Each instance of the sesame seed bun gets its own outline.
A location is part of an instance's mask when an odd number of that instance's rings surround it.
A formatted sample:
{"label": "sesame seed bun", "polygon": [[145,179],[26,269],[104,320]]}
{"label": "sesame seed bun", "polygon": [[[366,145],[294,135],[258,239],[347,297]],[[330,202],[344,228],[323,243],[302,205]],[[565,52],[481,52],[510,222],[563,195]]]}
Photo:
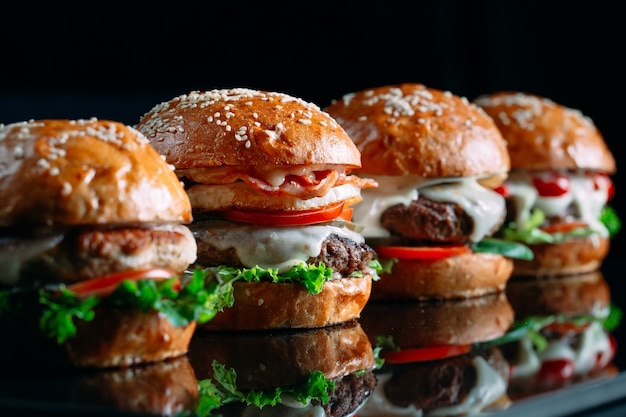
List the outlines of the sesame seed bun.
{"label": "sesame seed bun", "polygon": [[188,197],[172,169],[150,145],[144,136],[133,128],[114,121],[90,119],[86,120],[43,120],[24,122],[0,126],[0,140],[3,144],[0,154],[2,173],[0,177],[0,226],[32,225],[84,225],[159,222],[191,222],[191,207]]}
{"label": "sesame seed bun", "polygon": [[[510,167],[506,144],[499,131],[492,121],[480,108],[455,94],[414,83],[405,83],[372,88],[344,95],[341,99],[334,101],[324,109],[343,126],[357,146],[362,156],[362,167],[354,172],[360,175],[369,175],[383,185],[371,192],[364,190],[363,200],[355,210],[354,220],[365,225],[363,233],[367,243],[374,247],[439,248],[450,244],[447,234],[454,217],[442,208],[472,213],[471,229],[480,231],[475,234],[467,232],[454,243],[467,246],[472,241],[479,241],[496,230],[504,219],[504,198],[491,191],[505,179]],[[502,291],[512,271],[512,261],[499,254],[475,253],[469,250],[463,254],[437,259],[399,257],[389,273],[384,273],[372,286],[372,299],[446,299],[472,297]],[[492,207],[490,213],[479,213],[468,202],[480,201],[481,197],[490,202],[483,207]],[[475,180],[479,195],[475,194],[461,202],[450,196],[470,195],[468,183]],[[432,200],[442,204],[436,210],[418,206],[429,194]],[[450,193],[445,191],[447,184],[464,184]],[[428,228],[437,231],[424,238]],[[410,188],[415,190],[415,196],[408,198]],[[398,245],[393,241],[398,237],[403,238]]]}
{"label": "sesame seed bun", "polygon": [[233,166],[336,164],[358,167],[361,163],[359,153],[342,128],[328,115],[312,103],[281,93],[240,88],[199,92],[195,91],[176,97],[153,108],[143,116],[137,126],[153,143],[154,147],[165,156],[168,162],[180,169]]}
{"label": "sesame seed bun", "polygon": [[578,110],[572,109],[540,96],[518,92],[503,91],[481,96],[474,100],[494,121],[507,142],[510,156],[512,169],[530,169],[535,170],[558,169],[584,169],[595,170],[611,174],[616,170],[615,160],[603,138],[591,119],[585,116]]}
{"label": "sesame seed bun", "polygon": [[445,91],[429,88],[421,84],[405,84],[377,87],[345,95],[324,109],[335,118],[352,138],[361,153],[363,165],[359,172],[372,175],[414,175],[425,177],[471,176],[506,173],[509,169],[509,158],[505,144],[500,133],[489,118],[480,109],[463,98]]}

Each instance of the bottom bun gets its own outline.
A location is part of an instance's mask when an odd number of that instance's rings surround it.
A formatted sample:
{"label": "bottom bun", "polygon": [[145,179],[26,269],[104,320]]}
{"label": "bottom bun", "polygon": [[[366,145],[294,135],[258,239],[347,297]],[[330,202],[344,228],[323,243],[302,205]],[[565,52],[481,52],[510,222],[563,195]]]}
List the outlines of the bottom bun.
{"label": "bottom bun", "polygon": [[504,290],[513,270],[513,263],[510,259],[500,255],[488,253],[469,253],[432,261],[402,259],[394,265],[391,273],[384,273],[380,275],[380,279],[373,284],[371,298],[375,300],[394,299],[418,300],[435,299],[449,299],[475,297]]}
{"label": "bottom bun", "polygon": [[96,316],[92,322],[79,321],[76,325],[77,329],[76,336],[65,342],[66,350],[72,363],[81,367],[120,367],[143,363],[154,362],[187,354],[189,343],[196,327],[196,322],[192,322],[185,326],[177,327],[172,324],[165,315],[154,310],[147,313],[135,308],[129,308],[101,311],[96,308]]}
{"label": "bottom bun", "polygon": [[568,316],[582,315],[608,307],[611,302],[611,293],[609,285],[602,272],[599,270],[586,273],[540,279],[528,279],[514,278],[509,281],[506,291],[508,298],[518,317],[537,316],[545,316],[555,314],[564,314]]}
{"label": "bottom bun", "polygon": [[369,303],[363,311],[359,322],[374,344],[379,337],[391,337],[398,346],[406,348],[425,346],[452,345],[466,345],[491,340],[504,335],[514,322],[514,311],[504,291],[466,299],[434,301],[396,302],[381,302]]}
{"label": "bottom bun", "polygon": [[20,372],[29,372],[54,371],[69,368],[100,368],[123,367],[138,364],[151,363],[170,358],[178,357],[187,353],[189,344],[196,327],[196,321],[182,327],[174,327],[163,314],[153,310],[147,313],[135,308],[123,308],[109,309],[102,307],[96,307],[94,320],[90,321],[75,320],[76,334],[60,344],[45,335],[39,327],[39,315],[31,311],[13,315],[3,320],[0,325],[8,343],[0,343],[0,356],[9,357],[27,364]]}
{"label": "bottom bun", "polygon": [[343,324],[316,329],[312,329],[275,332],[250,332],[245,334],[225,332],[206,332],[197,334],[191,342],[188,356],[198,379],[214,378],[212,365],[214,361],[237,371],[237,389],[262,389],[306,383],[311,372],[321,371],[327,379],[339,378],[358,371],[376,367],[371,343],[358,321],[352,320]]}
{"label": "bottom bun", "polygon": [[543,276],[566,275],[583,273],[599,269],[603,261],[609,252],[610,244],[609,238],[594,235],[589,237],[573,239],[557,244],[548,244],[548,243],[529,245],[534,255],[534,259],[530,261],[514,260],[513,276]]}
{"label": "bottom bun", "polygon": [[234,282],[234,302],[232,307],[227,307],[216,314],[214,318],[198,327],[207,330],[261,330],[285,328],[317,328],[345,322],[359,317],[371,294],[372,282],[371,274],[360,278],[344,278],[327,281],[319,294],[309,293],[303,285],[287,283],[255,282]]}

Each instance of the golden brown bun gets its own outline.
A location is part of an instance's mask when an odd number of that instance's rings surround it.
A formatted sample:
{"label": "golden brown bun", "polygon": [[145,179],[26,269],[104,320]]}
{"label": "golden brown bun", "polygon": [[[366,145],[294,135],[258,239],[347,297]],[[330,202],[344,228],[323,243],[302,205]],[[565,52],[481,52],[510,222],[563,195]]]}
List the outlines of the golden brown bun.
{"label": "golden brown bun", "polygon": [[324,109],[341,124],[357,145],[362,157],[363,167],[357,172],[372,175],[415,175],[425,177],[473,176],[505,173],[509,171],[510,163],[504,140],[494,123],[478,107],[455,95],[418,84],[409,83],[373,88],[345,95]]}
{"label": "golden brown bun", "polygon": [[327,114],[314,104],[282,93],[238,88],[206,91],[194,91],[159,104],[143,115],[136,127],[146,135],[156,149],[177,169],[201,168],[227,166],[300,165],[319,164],[337,164],[358,168],[361,164],[358,151],[344,130]]}
{"label": "golden brown bun", "polygon": [[76,323],[77,331],[75,337],[68,339],[65,343],[66,350],[72,364],[79,367],[122,367],[137,364],[154,362],[183,355],[187,353],[190,340],[196,327],[196,322],[192,322],[185,326],[177,327],[170,322],[165,315],[154,310],[146,313],[134,308],[125,308],[107,309],[103,307],[96,309],[95,318],[91,322],[80,321]]}
{"label": "golden brown bun", "polygon": [[371,296],[371,300],[410,300],[449,299],[481,296],[485,294],[502,291],[510,277],[513,267],[513,263],[511,259],[496,254],[484,253],[469,253],[432,261],[402,259],[394,265],[391,273],[380,274],[380,280],[373,282]]}
{"label": "golden brown bun", "polygon": [[371,369],[375,367],[372,345],[364,331],[357,321],[351,321],[344,324],[316,329],[294,331],[276,332],[217,333],[213,332],[197,333],[191,342],[188,356],[199,380],[213,377],[212,363],[214,359],[228,369],[233,368],[237,374],[237,388],[242,389],[251,389],[272,388],[305,383],[312,371],[321,371],[327,379],[334,379],[362,370]]}
{"label": "golden brown bun", "polygon": [[483,108],[485,112],[491,116],[507,142],[510,156],[512,169],[548,170],[553,169],[585,169],[596,170],[611,174],[616,170],[615,160],[603,137],[590,119],[577,110],[571,109],[540,96],[519,92],[503,91],[479,97],[474,102]]}
{"label": "golden brown bun", "polygon": [[151,364],[120,369],[103,370],[81,374],[73,380],[70,399],[71,404],[83,404],[113,408],[117,410],[148,415],[173,416],[194,408],[198,397],[198,382],[191,364],[185,355],[174,359],[156,362]]}
{"label": "golden brown bun", "polygon": [[234,282],[234,303],[232,307],[226,307],[211,320],[198,326],[201,330],[259,330],[289,328],[316,328],[341,323],[358,317],[370,296],[372,285],[372,277],[367,275],[362,278],[343,278],[331,280],[325,283],[321,292],[317,294],[311,294],[301,284],[262,282]]}
{"label": "golden brown bun", "polygon": [[563,314],[573,316],[589,313],[609,306],[611,302],[611,294],[610,287],[600,270],[581,274],[553,277],[542,279],[513,279],[508,283],[506,291],[509,300],[515,311],[517,316],[521,318],[533,315],[545,316],[555,314]]}
{"label": "golden brown bun", "polygon": [[459,300],[392,302],[379,302],[369,303],[363,311],[359,321],[372,342],[379,337],[392,336],[394,343],[403,348],[444,345],[463,345],[490,340],[502,336],[514,322],[514,311],[504,292],[500,292],[483,296]]}
{"label": "golden brown bun", "polygon": [[196,328],[196,321],[182,327],[174,327],[164,315],[154,310],[145,313],[136,308],[108,308],[108,306],[99,306],[94,309],[95,315],[93,321],[74,320],[77,330],[75,335],[61,344],[44,334],[39,327],[40,312],[30,310],[0,317],[0,325],[8,343],[3,343],[0,347],[0,357],[12,358],[25,364],[22,370],[33,369],[40,371],[44,369],[51,370],[74,368],[96,368],[125,367],[133,365],[157,362],[165,359],[178,357],[187,353],[190,340]]}
{"label": "golden brown bun", "polygon": [[610,239],[597,235],[572,239],[556,244],[545,243],[528,245],[535,257],[530,261],[515,259],[512,277],[523,276],[553,276],[583,273],[599,269],[608,254],[610,247]]}
{"label": "golden brown bun", "polygon": [[0,226],[10,226],[18,224],[39,225],[74,225],[149,222],[191,222],[191,205],[184,189],[172,169],[151,146],[143,135],[131,127],[112,121],[90,119],[86,120],[40,120],[0,126],[0,166],[2,170],[0,177]]}

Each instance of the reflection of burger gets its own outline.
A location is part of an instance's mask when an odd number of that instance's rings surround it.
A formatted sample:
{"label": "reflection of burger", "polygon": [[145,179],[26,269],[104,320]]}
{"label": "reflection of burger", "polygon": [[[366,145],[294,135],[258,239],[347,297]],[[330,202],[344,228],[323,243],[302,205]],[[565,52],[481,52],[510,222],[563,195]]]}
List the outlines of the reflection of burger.
{"label": "reflection of burger", "polygon": [[505,219],[505,202],[503,197],[493,190],[503,182],[509,169],[509,159],[504,140],[493,122],[477,107],[458,96],[417,84],[404,84],[369,89],[347,95],[325,108],[344,128],[356,144],[362,156],[362,168],[355,172],[376,180],[380,187],[363,190],[363,200],[354,210],[354,221],[365,226],[362,233],[381,259],[397,260],[391,273],[384,273],[372,288],[372,298],[449,298],[475,296],[502,290],[510,276],[513,264],[508,256],[525,256],[525,248],[489,238],[500,226]]}
{"label": "reflection of burger", "polygon": [[504,293],[500,292],[461,300],[391,302],[368,304],[361,315],[360,323],[374,345],[382,348],[380,354],[385,363],[377,373],[379,380],[376,390],[360,412],[358,416],[425,415],[465,415],[509,406],[507,391],[509,372],[508,364],[497,347],[481,348],[482,344],[503,336],[513,322],[513,310]]}
{"label": "reflection of burger", "polygon": [[511,161],[511,171],[506,183],[499,189],[507,200],[508,216],[505,226],[500,233],[505,238],[526,243],[534,251],[534,261],[515,261],[513,275],[550,275],[579,273],[598,269],[609,251],[610,237],[620,229],[620,222],[613,210],[608,206],[615,189],[609,175],[616,173],[615,161],[603,138],[592,121],[576,110],[570,109],[539,96],[515,92],[499,92],[479,97],[475,100],[493,119],[507,142]]}
{"label": "reflection of burger", "polygon": [[190,346],[189,358],[200,381],[201,393],[212,393],[212,398],[198,401],[200,406],[212,404],[215,413],[224,416],[308,416],[313,415],[337,417],[354,415],[363,405],[376,386],[377,380],[373,372],[376,362],[371,343],[358,322],[353,320],[341,324],[317,329],[293,330],[283,330],[271,333],[242,333],[208,332],[197,334]]}
{"label": "reflection of burger", "polygon": [[[204,301],[196,298],[198,291],[180,285],[178,276],[196,259],[196,244],[190,231],[184,224],[191,221],[191,206],[183,187],[171,169],[138,131],[117,122],[92,119],[88,120],[41,120],[0,126],[0,314],[5,342],[0,349],[27,356],[28,340],[38,337],[56,340],[73,365],[95,367],[120,366],[159,360],[184,354],[196,324],[197,314],[204,311]],[[29,361],[41,357],[42,346],[37,339],[29,345],[38,351]],[[51,355],[46,355],[45,363],[51,363]]]}
{"label": "reflection of burger", "polygon": [[199,393],[196,375],[186,355],[153,363],[129,367],[103,370],[75,375],[71,380],[68,406],[79,411],[81,405],[92,407],[96,406],[120,412],[137,413],[144,415],[167,416],[182,415],[196,406]]}
{"label": "reflection of burger", "polygon": [[361,165],[359,152],[345,132],[331,117],[312,104],[285,94],[240,88],[189,93],[160,104],[144,115],[137,126],[176,169],[176,173],[184,182],[194,210],[194,223],[190,226],[198,243],[198,257],[196,265],[214,271],[214,279],[234,282],[234,302],[206,325],[211,329],[313,328],[343,322],[357,317],[369,297],[375,272],[370,266],[375,254],[350,220],[352,205],[361,201],[361,188],[376,186],[375,182],[350,175],[351,170]]}
{"label": "reflection of burger", "polygon": [[601,272],[595,271],[587,273],[537,280],[531,279],[527,280],[521,279],[511,281],[507,287],[507,293],[516,315],[516,323],[509,336],[513,336],[521,331],[523,336],[501,347],[511,365],[510,395],[514,397],[550,390],[612,371],[611,363],[616,353],[616,343],[610,331],[618,325],[621,318],[621,311],[611,304],[609,287]]}

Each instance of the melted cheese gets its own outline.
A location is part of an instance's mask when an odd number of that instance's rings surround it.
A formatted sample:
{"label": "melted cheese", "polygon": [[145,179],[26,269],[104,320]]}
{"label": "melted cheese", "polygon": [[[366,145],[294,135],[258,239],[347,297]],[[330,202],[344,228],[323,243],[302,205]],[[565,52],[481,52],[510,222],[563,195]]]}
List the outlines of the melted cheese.
{"label": "melted cheese", "polygon": [[352,240],[361,244],[364,240],[362,235],[347,228],[325,225],[316,225],[296,227],[265,227],[249,224],[226,222],[201,222],[191,226],[192,232],[196,238],[209,242],[221,251],[234,249],[243,265],[249,268],[257,266],[276,269],[280,272],[285,272],[293,266],[305,263],[309,258],[318,256],[321,252],[322,244],[332,233]]}
{"label": "melted cheese", "polygon": [[507,181],[512,193],[512,198],[516,207],[516,215],[515,222],[518,227],[522,227],[530,215],[531,210],[535,208],[541,209],[547,217],[551,217],[564,214],[569,206],[573,205],[580,219],[588,224],[590,228],[603,236],[608,236],[608,231],[599,219],[603,209],[607,202],[608,190],[602,188],[595,189],[593,181],[589,176],[583,174],[561,173],[569,177],[571,185],[569,191],[561,196],[553,197],[541,197],[532,183],[532,178],[529,173],[522,171],[515,171],[510,174]]}
{"label": "melted cheese", "polygon": [[353,207],[353,221],[364,226],[362,233],[366,238],[379,237],[389,237],[389,232],[380,225],[381,214],[388,208],[397,204],[403,204],[407,206],[421,194],[429,199],[440,202],[451,202],[459,204],[463,209],[473,220],[474,227],[470,237],[472,241],[477,242],[481,240],[502,221],[506,207],[504,198],[499,194],[479,184],[476,178],[454,178],[425,180],[421,177],[411,176],[369,176],[379,183],[379,187],[362,190],[362,201]]}
{"label": "melted cheese", "polygon": [[522,350],[519,358],[519,362],[513,366],[511,376],[514,378],[522,378],[531,376],[538,372],[542,362],[547,360],[567,358],[573,361],[575,375],[583,375],[589,372],[596,366],[597,358],[611,358],[611,347],[609,336],[602,326],[600,322],[594,321],[581,333],[581,342],[577,349],[560,339],[555,339],[549,340],[546,349],[539,353],[534,349],[532,343],[527,338],[520,341]]}
{"label": "melted cheese", "polygon": [[63,240],[63,234],[54,234],[56,235],[28,239],[26,238],[17,239],[11,238],[4,238],[0,239],[0,284],[11,286],[18,284],[21,269],[23,264],[29,260],[53,248]]}
{"label": "melted cheese", "polygon": [[411,405],[407,407],[396,406],[388,401],[385,396],[385,384],[391,378],[391,374],[378,374],[379,380],[374,392],[358,413],[359,416],[412,416],[416,417],[429,416],[445,416],[477,414],[505,395],[508,387],[508,381],[501,376],[484,358],[477,356],[472,360],[478,374],[476,384],[461,403],[454,405],[442,407],[426,412]]}

